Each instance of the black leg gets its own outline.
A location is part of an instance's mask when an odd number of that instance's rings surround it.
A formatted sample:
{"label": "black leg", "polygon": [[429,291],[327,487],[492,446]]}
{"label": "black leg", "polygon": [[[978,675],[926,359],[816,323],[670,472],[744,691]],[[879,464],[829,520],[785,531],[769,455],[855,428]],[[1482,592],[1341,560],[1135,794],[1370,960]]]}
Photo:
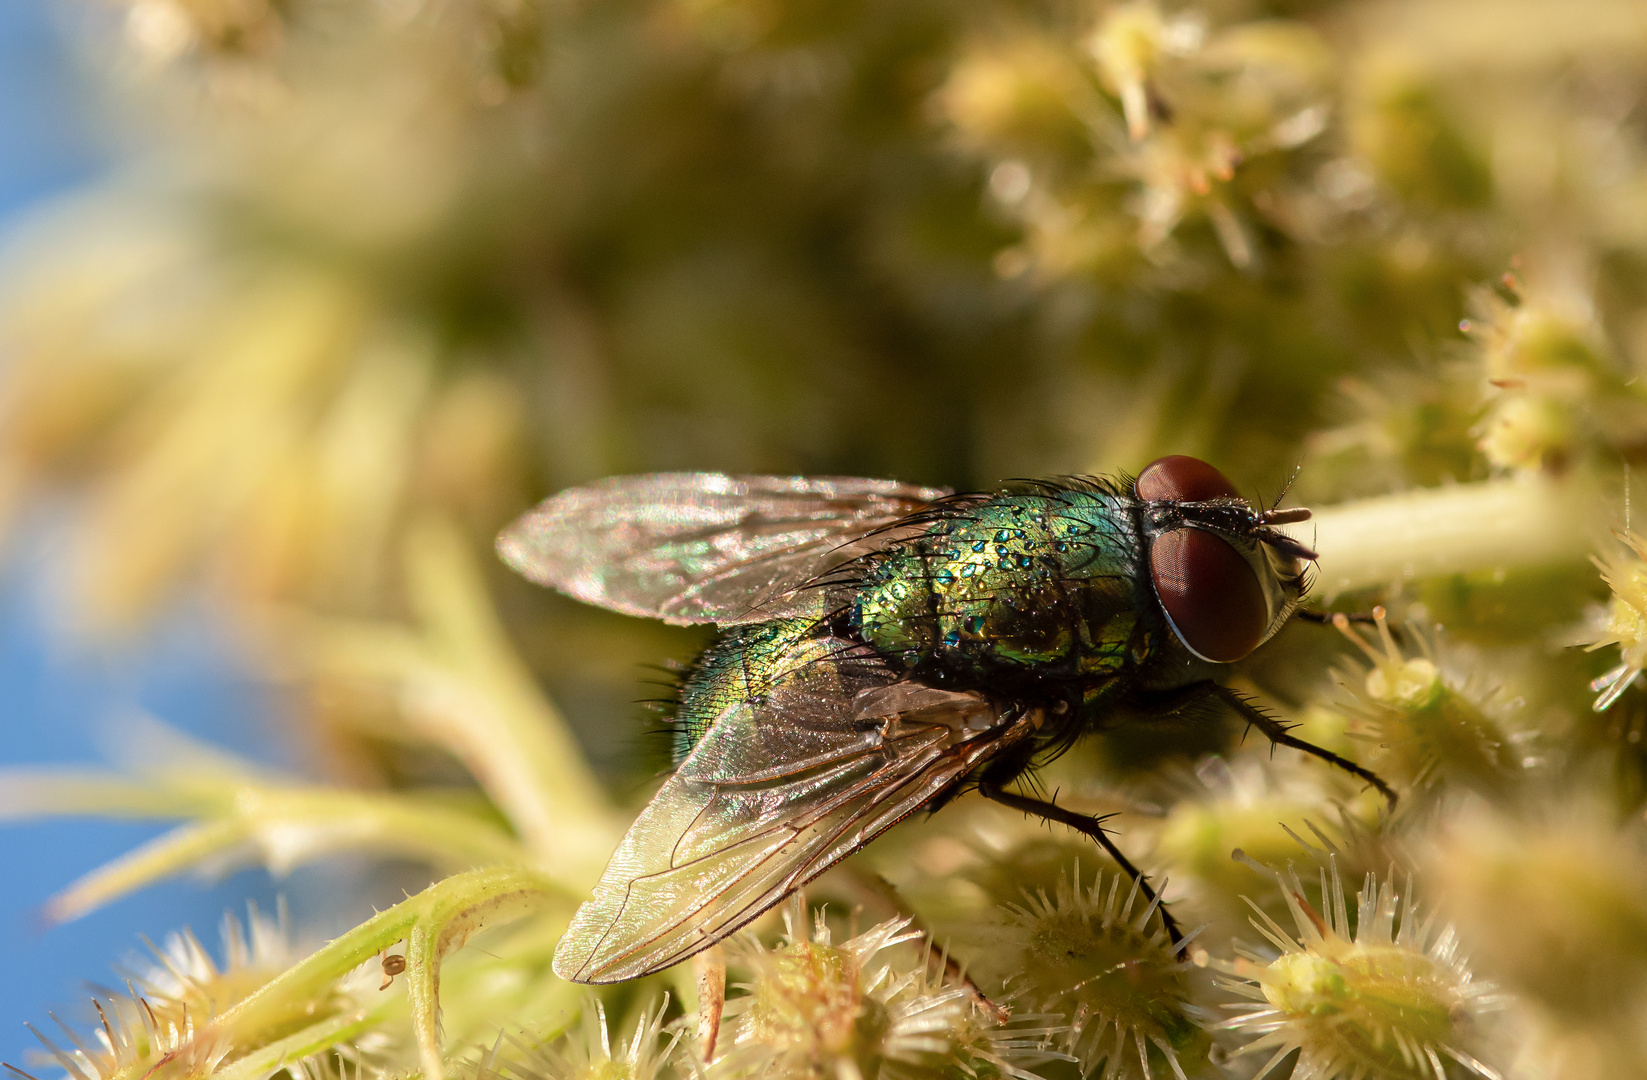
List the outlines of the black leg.
{"label": "black leg", "polygon": [[[1143,873],[1135,867],[1115,845],[1102,827],[1102,818],[1067,810],[1051,802],[1007,791],[999,783],[986,775],[979,783],[979,791],[984,797],[1015,809],[1066,825],[1096,841],[1137,884],[1147,900],[1153,903],[1158,901],[1157,894]],[[1183,946],[1183,935],[1163,902],[1158,908],[1161,918],[1176,952]]]}
{"label": "black leg", "polygon": [[1266,713],[1238,692],[1213,682],[1195,685],[1207,688],[1204,692],[1218,697],[1228,704],[1247,722],[1261,731],[1275,744],[1294,748],[1317,757],[1369,783],[1381,793],[1393,808],[1399,798],[1388,784],[1374,773],[1332,752],[1291,735],[1286,725]]}

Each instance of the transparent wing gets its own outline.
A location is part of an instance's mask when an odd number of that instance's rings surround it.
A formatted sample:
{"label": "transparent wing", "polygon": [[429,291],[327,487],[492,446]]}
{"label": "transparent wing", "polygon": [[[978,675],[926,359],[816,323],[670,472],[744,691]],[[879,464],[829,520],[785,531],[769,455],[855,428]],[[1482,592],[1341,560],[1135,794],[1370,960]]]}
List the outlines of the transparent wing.
{"label": "transparent wing", "polygon": [[637,819],[620,844],[591,899],[580,908],[554,954],[555,973],[575,981],[613,983],[669,967],[723,938],[960,780],[983,761],[1029,734],[1033,718],[1006,713],[980,695],[939,690],[900,680],[882,661],[847,642],[822,637],[806,642],[787,659],[788,669],[760,702],[743,701],[727,708]]}
{"label": "transparent wing", "polygon": [[736,476],[714,473],[667,473],[612,478],[556,494],[509,526],[498,538],[498,551],[506,563],[530,579],[597,606],[681,624],[712,622],[727,624],[773,617],[786,593],[888,538],[862,539],[947,493],[943,490],[869,479]]}

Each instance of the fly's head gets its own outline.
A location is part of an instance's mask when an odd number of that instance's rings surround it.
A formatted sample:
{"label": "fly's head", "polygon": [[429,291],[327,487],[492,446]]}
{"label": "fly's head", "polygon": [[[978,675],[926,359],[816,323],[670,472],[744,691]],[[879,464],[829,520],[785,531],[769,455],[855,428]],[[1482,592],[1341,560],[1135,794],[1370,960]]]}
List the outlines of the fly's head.
{"label": "fly's head", "polygon": [[1196,458],[1181,455],[1161,458],[1140,472],[1133,491],[1144,510],[1144,530],[1151,581],[1172,630],[1181,643],[1198,658],[1215,663],[1237,662],[1275,634],[1297,608],[1307,588],[1307,569],[1317,555],[1277,527],[1309,519],[1308,509],[1258,509],[1242,497],[1218,469]]}

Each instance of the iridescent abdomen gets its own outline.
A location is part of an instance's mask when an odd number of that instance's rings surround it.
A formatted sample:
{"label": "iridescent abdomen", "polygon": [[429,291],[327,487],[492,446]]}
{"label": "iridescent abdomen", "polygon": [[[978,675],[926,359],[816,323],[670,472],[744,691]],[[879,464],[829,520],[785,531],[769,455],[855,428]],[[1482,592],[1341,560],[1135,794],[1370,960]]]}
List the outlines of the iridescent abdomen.
{"label": "iridescent abdomen", "polygon": [[1021,669],[1054,678],[1086,679],[1119,671],[1142,646],[1136,617],[1148,576],[1140,576],[1143,555],[1134,499],[1099,490],[1064,490],[1000,495],[938,519],[926,533],[872,558],[854,604],[854,623],[865,641],[886,655],[902,657],[907,666],[983,679]]}
{"label": "iridescent abdomen", "polygon": [[697,659],[682,684],[680,701],[674,712],[673,727],[674,738],[673,757],[678,766],[707,730],[729,709],[765,695],[790,668],[803,639],[818,629],[815,620],[790,618],[734,627],[717,638]]}

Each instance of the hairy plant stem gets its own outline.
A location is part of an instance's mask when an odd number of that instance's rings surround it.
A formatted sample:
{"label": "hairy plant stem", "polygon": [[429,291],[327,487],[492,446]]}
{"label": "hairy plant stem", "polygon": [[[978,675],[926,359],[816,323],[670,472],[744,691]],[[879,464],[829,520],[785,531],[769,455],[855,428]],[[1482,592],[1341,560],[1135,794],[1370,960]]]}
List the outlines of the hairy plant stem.
{"label": "hairy plant stem", "polygon": [[1607,523],[1607,506],[1594,486],[1579,478],[1560,480],[1517,478],[1421,489],[1318,509],[1309,521],[1285,527],[1288,533],[1320,553],[1315,590],[1328,601],[1342,592],[1424,578],[1478,571],[1529,567],[1580,560],[1592,552]]}

